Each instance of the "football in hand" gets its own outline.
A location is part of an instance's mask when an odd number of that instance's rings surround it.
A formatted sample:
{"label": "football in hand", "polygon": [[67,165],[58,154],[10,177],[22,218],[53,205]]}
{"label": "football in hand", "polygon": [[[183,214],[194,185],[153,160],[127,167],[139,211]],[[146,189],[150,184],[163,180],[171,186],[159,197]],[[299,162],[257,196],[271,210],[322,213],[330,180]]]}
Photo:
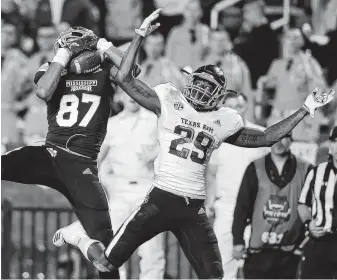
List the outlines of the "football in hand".
{"label": "football in hand", "polygon": [[82,74],[90,73],[95,71],[99,68],[102,63],[104,59],[103,55],[98,51],[84,51],[71,59],[69,63],[69,70],[71,73]]}

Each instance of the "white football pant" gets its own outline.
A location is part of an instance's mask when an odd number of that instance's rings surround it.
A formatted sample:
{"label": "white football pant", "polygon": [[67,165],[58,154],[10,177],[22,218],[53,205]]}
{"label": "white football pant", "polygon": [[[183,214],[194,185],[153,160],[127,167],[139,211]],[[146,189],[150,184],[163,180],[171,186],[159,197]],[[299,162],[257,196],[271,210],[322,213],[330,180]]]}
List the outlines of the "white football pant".
{"label": "white football pant", "polygon": [[224,275],[224,279],[236,279],[237,269],[243,262],[232,259],[233,244],[232,229],[233,215],[229,213],[228,205],[226,201],[219,199],[214,204],[215,218],[213,226],[214,231],[218,240],[218,243],[223,265]]}

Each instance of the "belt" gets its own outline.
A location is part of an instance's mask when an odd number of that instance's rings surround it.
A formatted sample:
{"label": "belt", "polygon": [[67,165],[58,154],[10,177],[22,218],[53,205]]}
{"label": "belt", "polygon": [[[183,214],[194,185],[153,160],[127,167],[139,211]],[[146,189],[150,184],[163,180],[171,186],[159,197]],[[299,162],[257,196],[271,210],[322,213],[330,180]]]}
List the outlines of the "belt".
{"label": "belt", "polygon": [[193,199],[185,196],[180,198],[183,198],[188,206],[199,206],[204,204],[204,200],[200,199],[194,199]]}
{"label": "belt", "polygon": [[194,207],[199,207],[204,205],[204,199],[196,199],[185,196],[175,194],[175,193],[170,192],[167,190],[162,189],[155,186],[153,190],[151,191],[156,192],[164,192],[165,194],[166,195],[171,197],[175,199],[178,199],[184,202],[187,206]]}
{"label": "belt", "polygon": [[46,146],[48,145],[53,146],[69,154],[75,155],[83,158],[90,159],[91,159],[90,157],[83,155],[79,153],[77,153],[68,149],[62,147],[46,141],[45,143],[47,144]]}
{"label": "belt", "polygon": [[258,254],[265,251],[273,251],[271,250],[277,251],[290,252],[295,249],[295,245],[288,245],[284,246],[280,246],[270,247],[262,248],[258,249],[248,248],[247,252],[250,254]]}

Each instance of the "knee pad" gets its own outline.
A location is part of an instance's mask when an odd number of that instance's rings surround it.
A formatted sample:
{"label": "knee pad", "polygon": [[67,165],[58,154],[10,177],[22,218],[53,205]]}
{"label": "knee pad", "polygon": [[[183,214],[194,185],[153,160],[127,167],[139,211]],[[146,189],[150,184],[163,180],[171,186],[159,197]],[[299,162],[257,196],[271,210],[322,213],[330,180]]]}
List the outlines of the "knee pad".
{"label": "knee pad", "polygon": [[148,222],[159,212],[159,210],[156,205],[151,204],[147,204],[149,205],[143,205],[138,211],[131,221],[128,224],[128,230],[134,234],[141,230],[145,225]]}

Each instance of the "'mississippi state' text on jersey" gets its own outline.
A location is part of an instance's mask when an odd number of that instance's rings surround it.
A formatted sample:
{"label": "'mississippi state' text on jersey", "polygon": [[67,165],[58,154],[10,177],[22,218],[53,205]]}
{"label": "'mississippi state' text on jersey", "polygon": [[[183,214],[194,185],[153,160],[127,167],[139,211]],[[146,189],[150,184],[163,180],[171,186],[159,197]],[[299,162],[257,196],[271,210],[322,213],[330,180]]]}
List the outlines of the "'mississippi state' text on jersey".
{"label": "'mississippi state' text on jersey", "polygon": [[198,112],[187,102],[183,95],[176,87],[171,84],[162,84],[155,87],[155,90],[160,100],[161,106],[161,115],[158,121],[158,138],[160,145],[160,151],[157,160],[157,168],[155,176],[154,186],[171,192],[180,195],[201,199],[205,199],[205,173],[207,164],[211,154],[214,150],[218,148],[223,141],[243,128],[243,120],[236,110],[224,107],[216,111],[204,112]]}

